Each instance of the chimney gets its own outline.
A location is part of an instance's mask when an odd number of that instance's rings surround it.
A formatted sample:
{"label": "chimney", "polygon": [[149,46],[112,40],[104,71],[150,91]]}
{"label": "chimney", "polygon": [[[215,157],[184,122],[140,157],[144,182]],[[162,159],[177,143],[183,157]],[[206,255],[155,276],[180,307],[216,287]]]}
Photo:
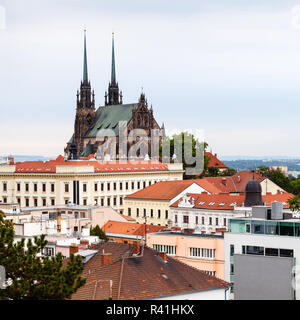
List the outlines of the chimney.
{"label": "chimney", "polygon": [[77,245],[75,244],[71,244],[69,248],[69,252],[71,254],[69,255],[74,254],[79,252],[79,249]]}
{"label": "chimney", "polygon": [[222,184],[226,186],[226,178],[222,178]]}
{"label": "chimney", "polygon": [[104,266],[108,264],[112,263],[112,253],[103,253],[101,256],[101,266]]}
{"label": "chimney", "polygon": [[168,255],[164,252],[159,252],[159,256],[166,262],[168,261],[167,256]]}
{"label": "chimney", "polygon": [[141,249],[141,245],[140,242],[136,241],[133,243],[133,246],[132,253],[136,255],[140,254]]}

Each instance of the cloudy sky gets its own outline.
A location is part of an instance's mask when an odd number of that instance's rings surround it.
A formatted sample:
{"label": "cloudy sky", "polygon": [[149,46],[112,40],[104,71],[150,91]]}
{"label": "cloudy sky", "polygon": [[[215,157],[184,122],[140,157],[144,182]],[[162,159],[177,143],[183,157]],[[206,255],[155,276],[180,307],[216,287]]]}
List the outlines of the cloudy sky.
{"label": "cloudy sky", "polygon": [[65,144],[72,134],[75,112],[76,93],[82,77],[83,43],[83,29],[87,27],[89,76],[95,90],[97,105],[102,105],[110,76],[111,50],[111,32],[116,32],[117,77],[126,103],[137,101],[143,87],[149,102],[153,104],[155,116],[159,123],[165,122],[167,129],[204,129],[205,138],[214,152],[224,156],[231,155],[269,156],[273,155],[300,156],[300,137],[299,133],[300,113],[300,1],[280,0],[227,0],[113,0],[0,0],[0,155],[14,154],[55,156],[62,153]]}

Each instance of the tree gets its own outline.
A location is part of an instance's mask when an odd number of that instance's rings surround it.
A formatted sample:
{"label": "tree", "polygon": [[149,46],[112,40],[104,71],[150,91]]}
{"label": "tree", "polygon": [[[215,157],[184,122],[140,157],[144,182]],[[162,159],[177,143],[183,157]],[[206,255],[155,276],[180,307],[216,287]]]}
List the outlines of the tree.
{"label": "tree", "polygon": [[219,168],[214,167],[210,167],[208,168],[208,172],[207,176],[212,177],[216,177],[220,176],[220,172]]}
{"label": "tree", "polygon": [[99,226],[98,224],[97,226],[93,228],[91,227],[90,231],[90,235],[94,236],[98,236],[100,240],[101,239],[104,240],[106,243],[107,241],[108,243],[109,239],[105,233]]}
{"label": "tree", "polygon": [[[193,135],[186,132],[182,132],[182,133],[165,138],[160,149],[160,158],[164,161],[176,162],[177,161],[183,163],[183,169],[185,170],[188,168],[192,168],[196,165],[187,162],[186,156],[188,153],[192,157],[201,156],[203,153],[203,172],[199,174],[201,177],[208,173],[208,164],[210,160],[208,156],[204,154],[208,146],[207,142],[201,142],[197,139]],[[166,159],[162,151],[168,151],[170,156]],[[184,179],[189,179],[195,177],[190,175],[184,174]]]}
{"label": "tree", "polygon": [[288,192],[293,192],[293,189],[291,185],[290,179],[283,174],[278,167],[277,171],[269,168],[270,167],[260,166],[259,169],[261,175],[269,179],[280,187],[284,190]]}
{"label": "tree", "polygon": [[296,196],[294,197],[289,199],[288,202],[290,210],[294,211],[293,212],[297,211],[298,213],[300,210],[300,196]]}
{"label": "tree", "polygon": [[81,257],[72,255],[65,266],[63,263],[63,258],[60,253],[51,258],[47,257],[42,257],[41,254],[47,243],[43,234],[41,237],[35,237],[33,242],[29,239],[25,245],[25,239],[14,243],[14,229],[12,223],[4,220],[5,214],[0,210],[0,264],[5,268],[7,283],[6,288],[0,291],[0,300],[62,300],[69,299],[79,288],[85,284],[85,279],[80,277],[83,270],[83,265]]}
{"label": "tree", "polygon": [[234,169],[232,168],[228,168],[226,169],[223,171],[222,171],[220,175],[223,176],[232,176],[236,174],[238,172]]}

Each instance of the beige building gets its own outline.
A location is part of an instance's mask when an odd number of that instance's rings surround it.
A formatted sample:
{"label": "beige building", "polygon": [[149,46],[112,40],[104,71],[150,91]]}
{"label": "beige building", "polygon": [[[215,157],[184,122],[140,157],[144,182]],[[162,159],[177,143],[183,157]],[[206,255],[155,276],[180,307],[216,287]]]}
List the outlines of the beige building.
{"label": "beige building", "polygon": [[203,179],[197,179],[195,180],[165,181],[147,187],[126,197],[124,203],[125,209],[124,213],[130,217],[134,218],[139,223],[144,223],[162,226],[168,226],[171,220],[170,205],[182,197],[183,194],[188,193],[198,193],[205,192],[214,193],[220,191]]}
{"label": "beige building", "polygon": [[99,162],[94,159],[88,160],[66,161],[61,155],[55,160],[44,162],[35,161],[31,162],[14,163],[11,159],[7,164],[0,165],[0,203],[17,203],[22,207],[32,207],[61,205],[72,203],[79,205],[94,205],[111,207],[123,214],[124,206],[123,200],[125,196],[151,185],[161,181],[177,180],[181,180],[183,176],[183,172],[182,164],[164,164],[159,162],[149,161],[132,161],[128,162],[122,161]]}
{"label": "beige building", "polygon": [[147,246],[159,252],[163,252],[172,257],[193,267],[203,271],[220,279],[224,279],[224,237],[222,234],[218,235],[206,235],[195,233],[174,232],[168,231],[170,232],[162,232],[147,234]]}

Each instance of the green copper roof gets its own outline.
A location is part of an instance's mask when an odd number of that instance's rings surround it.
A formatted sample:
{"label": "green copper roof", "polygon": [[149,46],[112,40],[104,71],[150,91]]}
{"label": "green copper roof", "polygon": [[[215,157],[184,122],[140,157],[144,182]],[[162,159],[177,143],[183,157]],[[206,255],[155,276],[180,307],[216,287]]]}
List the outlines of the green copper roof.
{"label": "green copper roof", "polygon": [[87,138],[92,137],[96,137],[99,130],[104,129],[108,129],[113,130],[117,136],[119,132],[119,122],[124,120],[127,124],[131,120],[132,116],[132,110],[137,108],[139,104],[127,104],[125,105],[113,105],[109,106],[101,107],[96,111],[95,119],[96,119],[94,124],[86,134],[85,137]]}
{"label": "green copper roof", "polygon": [[81,155],[83,157],[87,157],[91,154],[93,154],[93,145],[89,144],[87,144]]}
{"label": "green copper roof", "polygon": [[84,63],[83,78],[83,82],[86,83],[88,82],[88,73],[87,60],[87,56],[86,39],[86,31],[84,31]]}
{"label": "green copper roof", "polygon": [[113,32],[112,41],[112,70],[111,79],[111,83],[114,84],[116,83],[116,78],[115,63],[115,57],[114,42],[114,34]]}

